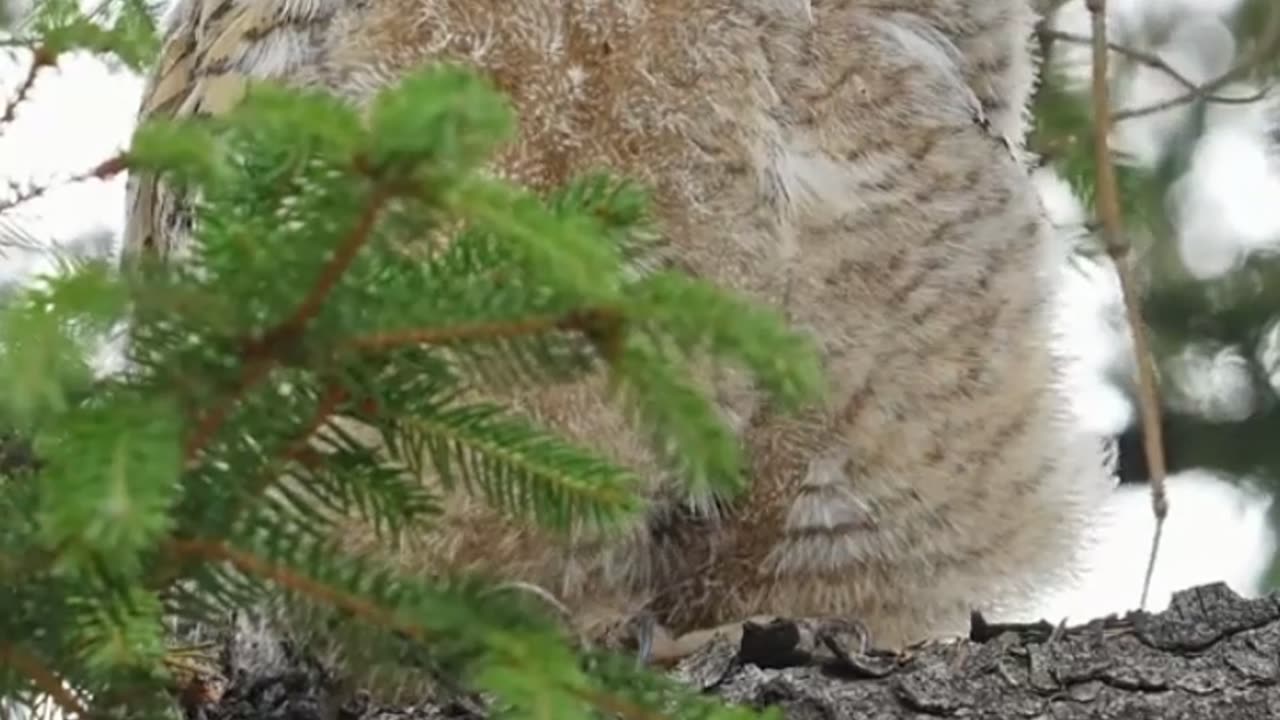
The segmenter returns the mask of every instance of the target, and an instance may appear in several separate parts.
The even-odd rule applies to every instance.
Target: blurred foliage
[[[0,697],[29,704],[51,696],[66,711],[98,717],[174,717],[184,684],[166,626],[173,621],[222,623],[234,610],[287,608],[291,618],[328,630],[315,639],[356,666],[429,685],[443,673],[463,688],[491,696],[501,716],[513,718],[748,718],[759,713],[727,707],[638,667],[573,645],[543,607],[493,590],[491,577],[423,577],[351,555],[339,540],[346,521],[358,517],[388,544],[430,528],[453,493],[472,496],[513,521],[551,534],[623,532],[645,508],[635,472],[561,438],[508,406],[482,400],[496,387],[528,388],[596,376],[606,378],[614,400],[694,497],[731,498],[745,487],[741,451],[693,371],[729,364],[746,371],[780,410],[819,398],[823,379],[812,339],[788,328],[778,314],[674,271],[636,272],[652,235],[646,188],[604,174],[580,177],[542,196],[481,171],[516,122],[504,96],[479,77],[456,68],[425,67],[377,95],[366,115],[328,95],[261,85],[225,117],[148,122],[136,131],[125,159],[130,172],[161,177],[196,200],[190,263],[161,264],[142,256],[120,266],[92,254],[60,253],[55,269],[7,292],[0,304],[0,639]],[[111,0],[86,15],[74,0],[41,0],[12,41],[27,50],[32,77],[71,50],[105,54],[133,69],[146,66],[156,47],[152,19],[139,0]],[[127,326],[124,372],[97,373],[93,353]],[[376,432],[388,450],[378,453],[348,432],[354,417]],[[419,662],[404,663],[406,642],[423,651]],[[22,80],[12,105],[21,104],[32,81]]]
[[[1171,191],[1191,168],[1191,156],[1207,132],[1206,111],[1212,101],[1200,97],[1185,105],[1188,119],[1175,131],[1155,167],[1144,167],[1117,155],[1124,219],[1142,286],[1143,312],[1165,389],[1164,436],[1170,471],[1200,468],[1264,481],[1280,496],[1280,411],[1272,378],[1280,379],[1280,348],[1263,353],[1267,342],[1280,342],[1280,333],[1268,333],[1280,319],[1280,254],[1259,252],[1245,257],[1234,269],[1210,278],[1198,277],[1183,264]],[[1052,61],[1045,66],[1035,102],[1032,148],[1071,185],[1091,217],[1095,184],[1089,83],[1068,76],[1061,45],[1072,40],[1052,36],[1053,17],[1040,27],[1041,48]],[[1236,55],[1228,75],[1231,81],[1250,83],[1266,91],[1255,103],[1272,111],[1271,154],[1280,171],[1280,6],[1273,0],[1248,0],[1226,21],[1236,40]],[[1249,416],[1228,421],[1169,402],[1180,390],[1170,383],[1193,382],[1200,387],[1186,388],[1194,394],[1213,391],[1208,377],[1182,378],[1174,368],[1191,348],[1236,348],[1248,364],[1243,373],[1256,395]],[[1122,474],[1128,481],[1146,481],[1147,465],[1140,443],[1141,427],[1128,427],[1121,441]],[[1117,105],[1114,89],[1140,68],[1149,72],[1141,60],[1113,52],[1113,106]],[[1146,29],[1146,41],[1157,42],[1190,16],[1164,12],[1158,27]],[[1134,398],[1134,383],[1126,372],[1116,372],[1116,381]],[[1090,235],[1081,250],[1094,256],[1103,252],[1099,242]],[[1279,561],[1270,583],[1280,585]],[[1133,48],[1150,53],[1150,47]]]

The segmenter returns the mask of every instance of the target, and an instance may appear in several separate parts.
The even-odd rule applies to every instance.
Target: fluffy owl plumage
[[[1030,0],[354,0],[179,0],[162,54],[143,101],[142,116],[224,112],[254,78],[328,89],[358,105],[426,61],[450,60],[480,68],[510,97],[519,116],[518,136],[497,156],[494,171],[543,189],[602,166],[650,184],[663,240],[656,259],[778,308],[819,341],[831,390],[823,406],[796,417],[773,413],[740,376],[717,376],[713,390],[747,450],[753,482],[748,495],[713,512],[705,498],[677,498],[649,451],[591,381],[503,398],[562,432],[644,472],[652,510],[620,538],[577,537],[563,542],[515,524],[462,497],[452,501],[439,528],[396,559],[423,572],[478,568],[552,590],[588,625],[651,609],[677,634],[761,615],[856,616],[887,646],[963,629],[971,609],[1010,608],[1065,576],[1106,480],[1098,439],[1074,431],[1057,378],[1062,361],[1050,348],[1050,312],[1058,255],[1020,156],[1033,74]],[[184,199],[143,176],[130,179],[126,251],[179,254],[190,224]]]

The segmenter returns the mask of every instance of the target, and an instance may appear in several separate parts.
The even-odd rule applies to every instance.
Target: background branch
[[[1150,479],[1156,526],[1139,606],[1145,607],[1168,507],[1165,461],[1161,431],[1161,408],[1153,358],[1148,344],[1139,295],[1131,266],[1131,249],[1124,231],[1120,196],[1109,144],[1112,123],[1109,104],[1108,71],[1108,50],[1105,0],[1086,0],[1092,23],[1092,97],[1094,121],[1094,143],[1097,184],[1096,206],[1101,220],[1103,241],[1118,273],[1127,318],[1134,346],[1135,363],[1137,367],[1139,402],[1144,432],[1144,448],[1151,474]]]
[[[1227,85],[1243,78],[1260,65],[1274,59],[1280,51],[1280,3],[1273,3],[1269,13],[1267,23],[1254,47],[1234,66],[1213,80],[1196,86],[1179,96],[1145,106],[1115,111],[1109,116],[1112,123],[1156,113],[1200,100],[1224,101],[1213,95]],[[1235,102],[1250,102],[1266,96],[1266,90],[1252,96],[1241,98]],[[1088,0],[1091,13],[1094,1]]]
[[[1246,104],[1258,101],[1266,97],[1266,91],[1262,90],[1247,96],[1237,97],[1214,95],[1205,85],[1191,80],[1158,55],[1113,42],[1107,41],[1107,48],[1112,52],[1159,71],[1165,74],[1183,86],[1189,92],[1170,101],[1175,105],[1192,101],[1199,98],[1207,102],[1226,104]],[[1079,34],[1056,30],[1042,26],[1038,31],[1045,40],[1052,41],[1061,41],[1086,45],[1092,45],[1092,37]],[[1157,111],[1139,109],[1141,114]],[[1112,120],[1123,119],[1117,117],[1118,113],[1113,113]]]
[[[28,99],[40,71],[44,68],[54,66],[57,62],[57,54],[46,46],[39,45],[32,48],[33,58],[27,72],[14,94],[6,104],[3,113],[0,117],[0,133],[15,120],[18,107]]]

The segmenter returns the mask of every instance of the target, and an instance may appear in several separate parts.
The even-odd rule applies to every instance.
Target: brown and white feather
[[[561,543],[463,498],[454,500],[439,531],[416,541],[397,561],[426,573],[479,568],[548,588],[582,615],[606,619],[648,607],[677,633],[759,615],[852,615],[866,622],[879,642],[897,644],[963,628],[971,608],[1011,607],[1065,576],[1106,480],[1098,442],[1072,429],[1049,336],[1057,251],[1020,156],[1033,74],[1030,0],[288,0],[209,0],[183,3],[141,114],[217,113],[234,104],[243,77],[272,78],[328,89],[358,105],[421,64],[445,59],[481,69],[510,97],[519,117],[518,135],[495,159],[494,172],[544,190],[587,170],[606,167],[651,185],[662,239],[656,259],[778,308],[820,342],[831,391],[822,407],[790,418],[773,412],[741,376],[720,377],[713,389],[740,432],[753,473],[750,495],[714,514],[705,500],[678,497],[642,442],[591,381],[503,397],[563,433],[640,469],[648,480],[649,517],[617,538],[578,536]],[[131,198],[130,249],[160,251],[173,245],[180,207],[145,182]]]

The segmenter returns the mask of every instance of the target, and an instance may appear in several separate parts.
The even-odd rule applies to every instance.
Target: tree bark
[[[971,718],[1007,719],[1024,718],[1112,718],[1128,720],[1248,720],[1280,717],[1280,594],[1246,601],[1223,584],[1211,584],[1177,593],[1168,609],[1156,614],[1136,612],[1057,630],[1046,622],[1032,625],[989,625],[976,616],[969,638],[926,643],[901,654],[874,654],[809,662],[793,667],[760,667],[774,664],[759,647],[712,645],[673,670],[673,675],[730,701],[757,707],[778,706],[787,720]],[[208,720],[288,719],[293,720],[415,720],[480,717],[475,707],[430,702],[400,707],[376,706],[366,694],[341,692],[333,674],[278,647],[267,647],[261,633],[241,629],[229,640],[226,671],[234,680],[217,702],[197,709]],[[744,663],[743,653],[757,658]]]

